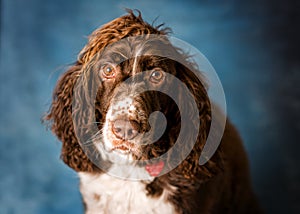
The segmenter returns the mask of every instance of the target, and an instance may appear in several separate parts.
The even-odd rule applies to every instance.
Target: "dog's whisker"
[[[93,122],[89,124],[98,124],[103,125],[105,123],[101,122]]]

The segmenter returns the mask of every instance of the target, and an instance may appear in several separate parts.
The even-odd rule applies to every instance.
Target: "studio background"
[[[229,116],[240,132],[250,160],[254,188],[266,213],[300,213],[299,199],[300,195],[299,139],[297,137],[300,130],[299,114],[300,104],[299,97],[300,93],[299,80],[300,75],[299,48],[299,1],[260,1],[256,0],[236,1],[230,0],[226,1],[132,0],[123,1],[115,0],[108,1],[96,0],[81,1],[77,0],[0,0],[1,9],[0,42],[0,96],[0,214],[29,213],[66,213],[78,214],[83,212],[76,173],[63,164],[59,159],[61,143],[41,123],[40,119],[48,109],[51,102],[52,91],[59,76],[69,64],[76,60],[76,56],[87,40],[86,36],[99,26],[124,14],[124,7],[140,9],[144,19],[151,23],[158,17],[156,24],[165,23],[174,30],[172,35],[193,45],[207,57],[219,75],[225,91]]]

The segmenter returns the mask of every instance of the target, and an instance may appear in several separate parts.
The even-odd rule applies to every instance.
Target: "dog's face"
[[[176,51],[170,44],[159,40],[153,41],[141,41],[137,38],[131,38],[110,45],[93,58],[90,63],[92,64],[90,72],[93,72],[92,78],[99,78],[101,83],[96,97],[95,108],[96,121],[100,131],[95,138],[94,143],[99,151],[106,154],[108,160],[114,162],[116,156],[128,161],[137,160],[146,160],[160,156],[170,149],[174,143],[170,139],[169,135],[172,129],[174,133],[172,137],[176,138],[178,133],[173,130],[180,128],[180,114],[177,106],[173,100],[161,91],[166,88],[171,89],[176,87],[169,76],[176,76],[177,74],[175,61],[166,57],[161,57],[163,51]],[[164,116],[162,119],[156,112],[161,112]]]
[[[181,144],[164,158],[165,165],[170,165],[170,169],[182,170],[186,177],[192,176],[200,170],[197,164],[200,152],[205,142],[210,124],[210,104],[201,76],[197,68],[188,60],[189,56],[173,46],[165,37],[168,29],[159,30],[160,26],[154,27],[143,21],[141,17],[130,13],[111,22],[98,29],[90,36],[88,44],[81,51],[75,64],[62,75],[55,88],[51,108],[45,119],[50,121],[52,130],[63,144],[61,156],[64,162],[76,171],[98,172],[101,167],[97,164],[103,161],[115,162],[118,157],[129,162],[136,160],[148,160],[157,158],[164,154],[177,144],[177,138],[181,138]],[[142,41],[134,37],[155,35],[160,38],[152,40],[147,39]],[[77,84],[83,77],[84,83],[80,89]],[[186,99],[185,89],[191,94],[191,99]],[[191,100],[195,103],[197,110],[196,115],[193,109]],[[183,88],[175,81],[174,76],[185,86]],[[202,172],[202,174],[210,175],[210,169]],[[79,110],[79,105],[86,105],[86,109]],[[97,91],[92,99],[89,94],[93,91]],[[91,124],[96,124],[96,129],[90,129]],[[186,135],[180,136],[181,130],[185,131]],[[173,97],[168,95],[167,91],[172,91]],[[182,121],[185,117],[187,122],[182,126]],[[83,140],[78,138],[81,131]],[[192,135],[190,130],[197,130]],[[177,164],[170,164],[174,159]],[[90,157],[96,157],[96,162]],[[213,164],[207,168],[214,168]]]

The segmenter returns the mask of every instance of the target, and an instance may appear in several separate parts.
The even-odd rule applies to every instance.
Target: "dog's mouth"
[[[129,153],[131,150],[132,149],[124,145],[120,145],[122,146],[116,146],[112,148],[112,151],[116,151],[115,150],[125,153]]]
[[[122,140],[114,140],[112,144],[114,145],[111,149],[111,151],[113,151],[123,154],[133,154],[137,156],[139,154],[138,150],[135,145],[131,142]]]
[[[128,141],[121,141],[115,142],[117,141],[116,139],[113,143],[118,145],[113,146],[110,150],[109,153],[114,153],[118,156],[127,159],[132,165],[131,161],[138,161],[143,159],[141,150],[133,143]],[[141,168],[144,168],[145,172],[149,174],[150,176],[155,177],[159,176],[166,164],[162,161],[152,162],[148,160],[145,160],[140,163],[137,163],[136,167],[137,166]]]

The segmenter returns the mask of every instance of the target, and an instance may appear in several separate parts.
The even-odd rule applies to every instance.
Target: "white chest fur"
[[[106,174],[97,175],[93,175],[88,173],[79,173],[81,184],[80,189],[83,199],[86,204],[86,214],[117,214],[121,213],[128,214],[156,214],[154,213],[175,214],[174,208],[171,203],[167,202],[167,197],[170,193],[170,191],[165,190],[161,196],[157,198],[153,198],[146,195],[145,185],[141,182],[135,181],[128,181],[112,177]]]

